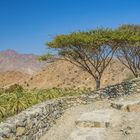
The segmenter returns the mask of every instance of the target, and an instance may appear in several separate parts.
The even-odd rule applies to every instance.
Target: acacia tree
[[[115,34],[113,33],[115,32],[109,29],[97,29],[95,30],[94,30],[86,32],[76,32],[66,35],[59,35],[55,37],[52,41],[47,43],[47,45],[51,48],[57,48],[60,56],[62,56],[63,59],[68,61],[77,66],[88,72],[94,79],[96,82],[96,89],[99,89],[100,87],[100,82],[104,71],[112,59],[117,47]]]
[[[116,31],[119,36],[118,37],[119,46],[117,50],[117,57],[123,65],[124,65],[132,72],[135,77],[137,77],[139,76],[140,68],[140,25],[121,25],[123,26],[119,27]]]

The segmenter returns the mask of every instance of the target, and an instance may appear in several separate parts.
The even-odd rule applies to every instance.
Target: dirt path
[[[40,140],[66,140],[75,129],[76,131],[75,121],[84,113],[88,112],[92,112],[96,110],[103,109],[101,110],[108,109],[112,109],[110,106],[110,102],[108,101],[100,101],[87,105],[82,105],[68,109],[61,118],[58,119],[56,123]],[[140,112],[125,112],[114,109],[113,110],[113,114],[111,120],[113,125],[106,129],[105,138],[105,140],[140,140]],[[140,95],[137,94],[137,95],[130,96],[122,98],[121,97],[122,102],[124,100],[134,100],[139,98],[140,100]]]
[[[56,124],[39,140],[66,140],[69,136],[71,132],[75,129],[75,120],[76,120],[80,117],[82,113],[87,112],[94,111],[96,108],[96,110],[105,108],[109,108],[109,106],[110,104],[105,101],[100,101],[95,103],[87,105],[82,105],[72,108],[68,109],[61,118],[58,119]]]

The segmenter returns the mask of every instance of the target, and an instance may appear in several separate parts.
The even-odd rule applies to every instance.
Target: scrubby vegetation
[[[39,60],[46,61],[50,59],[59,59],[64,60],[70,62],[88,73],[92,76],[96,83],[96,89],[100,88],[101,79],[103,75],[105,70],[111,62],[113,58],[116,58],[125,66],[131,71],[134,77],[140,77],[140,25],[123,25],[116,29],[97,28],[93,30],[81,32],[74,32],[69,34],[63,35],[58,35],[46,44],[50,47],[48,48],[54,49],[58,51],[58,55],[47,54],[40,57],[39,56]],[[60,97],[77,95],[91,91],[88,89],[72,89],[68,88],[63,89],[55,88],[40,90],[24,90],[20,85],[15,85],[10,88],[6,90],[0,89],[0,119],[3,119],[9,116],[16,114],[29,107],[33,105],[41,102],[46,100]],[[132,76],[128,76],[125,80],[128,80],[132,78]],[[25,81],[26,86],[29,87],[30,85]],[[115,80],[113,76],[111,81]],[[33,81],[33,78],[29,79]],[[71,79],[72,83],[74,79]],[[58,74],[57,78],[60,76]]]
[[[131,74],[129,74],[129,76],[128,74],[124,80],[123,79],[124,82],[127,81],[131,80],[135,78],[135,76]]]
[[[67,88],[63,89],[55,88],[40,90],[27,90],[22,88],[24,87],[17,85],[15,86],[13,86],[7,90],[0,90],[0,121],[1,121],[6,118],[15,114],[17,114],[25,109],[30,107],[35,104],[39,103],[46,100],[61,97],[68,96],[72,96],[79,95],[83,93],[87,93],[90,92],[91,89],[73,89]]]

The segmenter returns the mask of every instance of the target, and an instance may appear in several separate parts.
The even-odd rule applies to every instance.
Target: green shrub
[[[131,74],[127,75],[123,81],[125,81],[123,82],[127,81],[131,80],[135,78],[135,76]]]
[[[51,99],[67,96],[74,96],[79,95],[84,93],[88,93],[92,90],[89,88],[85,88],[81,89],[79,88],[75,89],[67,88],[53,88],[38,90],[39,89],[29,90],[31,91],[23,89],[23,87],[18,85],[16,85],[9,90],[3,91],[2,92],[0,95],[0,121],[1,121],[6,118],[15,114],[17,114],[22,111],[29,107],[30,107],[35,104]]]

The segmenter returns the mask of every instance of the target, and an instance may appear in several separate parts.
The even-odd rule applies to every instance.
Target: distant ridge
[[[94,88],[95,86],[95,82],[93,78],[86,72],[66,61],[59,60],[51,62],[51,63],[40,62],[37,60],[38,56],[33,54],[20,54],[15,51],[11,50],[7,50],[5,51],[1,51],[0,54],[0,87],[6,87],[16,83],[21,84],[23,87],[31,89],[37,88],[38,89],[43,89],[56,87],[59,88],[85,88],[83,87],[95,89]],[[128,79],[132,78],[132,73],[125,67],[116,59],[115,60],[114,58],[105,71],[101,80],[101,87],[105,87],[105,86],[118,83]]]
[[[38,55],[32,54],[20,54],[13,50],[9,49],[8,50],[2,51],[0,51],[0,72],[12,71],[16,71],[29,74],[33,74],[35,72],[39,70],[45,66],[47,65],[45,64],[47,63],[38,61]]]

